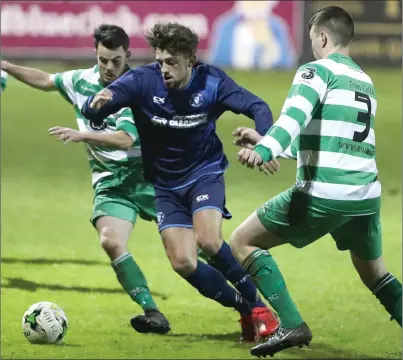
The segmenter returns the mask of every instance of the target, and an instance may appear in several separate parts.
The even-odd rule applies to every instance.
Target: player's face
[[[323,33],[318,31],[317,33],[315,27],[312,27],[310,31],[310,40],[311,38],[312,51],[314,56],[317,60],[322,58],[323,46]]]
[[[163,79],[164,83],[167,88],[175,89],[179,89],[185,87],[190,79],[193,63],[194,65],[195,57],[187,58],[182,55],[173,55],[166,51],[167,50],[162,51],[158,48],[156,51],[156,60],[160,65],[161,72]]]
[[[112,50],[105,47],[100,43],[98,46],[96,53],[97,53],[97,62],[99,67],[100,75],[101,79],[104,84],[109,84],[116,80],[124,72],[130,53],[129,51],[125,51],[122,46],[118,48]]]

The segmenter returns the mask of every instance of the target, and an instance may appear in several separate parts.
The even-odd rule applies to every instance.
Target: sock
[[[242,315],[251,313],[251,309],[250,304],[241,297],[236,290],[229,285],[224,277],[219,272],[209,265],[202,262],[203,261],[198,260],[196,269],[192,274],[185,278],[189,283],[199,291],[202,295],[219,303],[225,307],[231,307],[237,310]]]
[[[158,311],[158,307],[154,301],[150,291],[148,287],[147,282],[141,270],[130,253],[125,253],[117,258],[111,263],[119,282],[123,288],[129,295],[133,301],[140,305],[145,312],[147,311],[154,310]]]
[[[402,285],[392,274],[388,273],[380,279],[377,282],[372,288],[371,290],[373,293],[385,308],[391,316],[391,318],[397,321],[400,326],[402,326]]]
[[[251,253],[245,260],[243,266],[245,269],[251,276],[257,287],[264,297],[268,300],[279,316],[281,324],[284,328],[297,328],[303,321],[296,306],[289,293],[282,275],[275,261],[268,251],[262,250],[259,249]]]
[[[252,306],[267,307],[260,299],[256,287],[248,274],[242,268],[235,258],[229,245],[224,241],[222,246],[216,255],[211,257],[211,266],[212,266],[223,274],[226,279],[229,280],[245,299],[254,305]]]

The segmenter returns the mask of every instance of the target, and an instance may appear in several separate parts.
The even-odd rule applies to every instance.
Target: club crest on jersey
[[[303,72],[301,76],[302,76],[303,79],[309,80],[313,78],[316,71],[316,69],[312,68],[306,68],[304,72]]]
[[[200,93],[195,93],[197,94],[193,94],[190,99],[190,104],[192,107],[196,107],[196,108],[201,106],[204,102],[204,96]]]
[[[163,212],[158,212],[157,215],[157,219],[158,225],[159,225],[164,221],[165,217]]]
[[[90,127],[95,131],[102,131],[106,129],[107,127],[107,123],[108,122],[104,121],[100,124],[95,124],[91,119],[89,122]]]

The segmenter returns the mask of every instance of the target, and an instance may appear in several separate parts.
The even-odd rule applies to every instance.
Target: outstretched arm
[[[133,115],[130,109],[124,108],[116,114],[117,118],[116,123],[116,131],[109,133],[103,132],[99,133],[87,131],[80,131],[63,127],[54,127],[49,130],[49,135],[56,136],[66,144],[70,142],[82,142],[101,147],[120,150],[129,150],[135,143],[138,139],[138,132],[134,122]]]
[[[136,75],[135,71],[131,70],[122,76],[107,87],[94,96],[90,97],[84,104],[81,110],[83,116],[88,119],[93,121],[96,124],[101,124],[106,117],[117,112],[121,109],[126,107],[130,107],[135,103],[138,98],[141,84],[141,79]]]
[[[299,68],[296,75],[281,114],[278,120],[275,124],[266,134],[253,150],[243,148],[239,153],[238,156],[240,162],[247,165],[252,168],[277,157],[282,154],[307,126],[326,95],[330,74],[328,70],[319,64],[314,63],[310,63]]]
[[[316,64],[308,64],[299,68],[295,77],[287,99],[283,107],[283,110],[278,120],[257,145],[254,150],[258,153],[264,162],[275,158],[285,151],[311,121],[312,117],[320,105],[326,94],[329,73],[323,66]]]
[[[253,149],[263,138],[263,136],[259,135],[254,129],[250,128],[242,127],[238,127],[233,133],[234,138],[235,138],[233,142],[235,145],[249,149]],[[298,142],[298,138],[296,138],[290,145],[289,147],[285,149],[283,153],[279,154],[278,158],[291,159],[297,160]]]
[[[66,145],[71,142],[77,143],[82,142],[97,146],[102,147],[119,150],[128,150],[132,147],[134,142],[133,138],[128,135],[125,131],[121,130],[111,133],[98,133],[85,131],[81,131],[69,128],[57,126],[49,129],[49,134],[53,136],[57,136],[59,140],[63,141],[64,145]]]
[[[45,91],[52,91],[57,90],[52,79],[50,74],[41,70],[33,68],[20,66],[11,63],[3,60],[1,62],[1,69],[18,80],[32,87]]]

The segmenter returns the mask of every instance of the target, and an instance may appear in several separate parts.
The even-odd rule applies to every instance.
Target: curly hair
[[[98,48],[98,44],[100,43],[108,49],[112,50],[118,48],[122,46],[125,51],[127,51],[129,47],[129,37],[127,33],[126,33],[124,29],[116,25],[106,24],[101,24],[95,29],[93,34],[94,42],[95,47]]]
[[[188,57],[195,56],[199,42],[199,38],[197,34],[189,28],[178,23],[170,23],[157,23],[152,29],[145,31],[144,35],[150,47],[156,50],[167,51],[173,55],[182,55]]]

